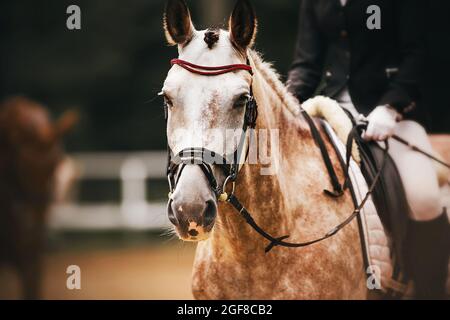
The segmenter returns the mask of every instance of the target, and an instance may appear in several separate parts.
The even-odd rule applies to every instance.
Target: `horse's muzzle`
[[[217,215],[217,202],[212,198],[206,201],[196,201],[196,199],[186,199],[179,197],[175,197],[169,201],[168,208],[168,218],[175,227],[180,238],[185,241],[199,241],[206,240],[209,236],[209,234],[214,226]]]

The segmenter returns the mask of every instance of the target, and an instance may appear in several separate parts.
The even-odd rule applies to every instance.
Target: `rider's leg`
[[[447,277],[450,237],[450,230],[447,216],[442,208],[439,185],[435,167],[430,159],[391,139],[390,144],[390,153],[396,164],[401,175],[408,201],[411,208],[411,219],[408,231],[408,253],[407,251],[409,269],[408,271],[415,284],[416,298],[445,298],[445,284]],[[398,124],[396,134],[412,143],[427,152],[432,152],[432,148],[425,131],[419,124],[411,121],[405,121]]]
[[[440,190],[437,174],[435,167],[431,160],[425,156],[412,150],[408,147],[392,139],[389,141],[390,147],[390,155],[394,160],[400,173],[404,186],[408,202],[411,208],[411,219],[418,221],[427,221],[434,220],[442,214],[442,209]],[[396,135],[412,143],[423,150],[429,153],[433,153],[432,147],[425,131],[418,123],[411,121],[404,121],[397,124]]]

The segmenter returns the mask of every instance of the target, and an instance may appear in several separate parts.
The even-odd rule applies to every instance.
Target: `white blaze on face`
[[[169,145],[176,154],[184,149],[194,147],[202,147],[220,154],[231,154],[237,147],[237,139],[226,130],[241,130],[243,125],[245,108],[233,108],[237,98],[250,92],[251,76],[247,71],[239,71],[216,76],[204,76],[192,73],[175,64],[170,70],[162,91],[171,99],[173,106],[169,109],[168,134]],[[195,64],[205,66],[221,66],[233,64],[246,64],[245,58],[236,51],[230,41],[228,31],[221,30],[218,42],[210,50],[204,39],[205,31],[195,31],[193,39],[184,47],[179,46],[179,59]]]
[[[168,106],[168,116],[167,131],[169,147],[176,155],[188,148],[205,148],[220,156],[232,155],[237,148],[243,127],[246,104],[250,91],[252,77],[248,71],[240,70],[216,76],[199,75],[186,70],[181,65],[174,65],[169,72],[162,91]],[[245,57],[242,53],[251,47],[255,36],[257,23],[255,12],[248,1],[238,1],[229,19],[229,32],[216,29],[197,31],[192,22],[190,13],[185,0],[168,0],[164,16],[164,28],[167,41],[172,45],[178,45],[179,59],[200,66],[218,67],[236,64],[246,64]],[[214,188],[199,165],[186,165],[177,173],[175,190],[171,195],[168,208],[169,216],[183,240],[197,241],[204,240],[208,237],[217,215],[217,199]],[[218,166],[212,166],[213,173],[219,185],[224,183],[226,176]],[[233,130],[239,134],[229,134]],[[178,209],[182,205],[182,213]],[[210,164],[209,159],[203,159]]]

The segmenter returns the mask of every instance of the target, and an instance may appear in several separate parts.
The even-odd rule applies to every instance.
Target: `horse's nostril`
[[[199,234],[197,230],[193,229],[192,229],[188,231],[188,234],[193,237],[199,236],[197,235]]]
[[[168,205],[168,217],[170,221],[173,225],[178,226],[179,224],[179,223],[178,219],[177,219],[172,206],[173,205],[173,201],[170,201]]]
[[[211,225],[215,221],[217,214],[217,207],[214,201],[210,200],[206,202],[206,207],[204,213],[204,226],[207,227]]]

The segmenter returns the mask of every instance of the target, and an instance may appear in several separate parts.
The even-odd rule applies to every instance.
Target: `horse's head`
[[[216,29],[196,30],[191,20],[189,9],[184,0],[169,0],[166,7],[164,26],[168,43],[178,46],[179,59],[190,63],[194,72],[187,70],[185,65],[174,65],[169,72],[162,91],[167,109],[167,133],[169,146],[174,155],[190,148],[199,149],[203,148],[222,156],[232,154],[237,150],[244,123],[246,108],[250,96],[252,78],[250,72],[240,69],[213,76],[200,74],[196,71],[211,73],[211,69],[196,69],[194,65],[211,67],[247,64],[247,50],[252,44],[255,38],[257,21],[252,7],[248,1],[239,0],[229,20],[229,30]],[[169,220],[174,224],[180,238],[187,241],[198,241],[207,239],[216,221],[218,194],[212,190],[209,177],[215,177],[219,186],[224,184],[227,175],[216,165],[212,163],[207,168],[194,164],[179,166],[174,174],[175,186],[168,207]],[[212,169],[212,175],[205,174],[204,170]]]
[[[51,196],[53,185],[53,178],[55,170],[63,158],[63,151],[61,147],[62,138],[70,131],[77,121],[77,113],[70,111],[66,112],[62,117],[53,124],[45,107],[31,100],[21,97],[14,97],[6,100],[0,105],[0,153],[7,155],[0,162],[0,171],[9,170],[13,167],[14,172],[9,173],[16,179],[15,184],[19,185],[21,192],[32,198],[47,199]]]

